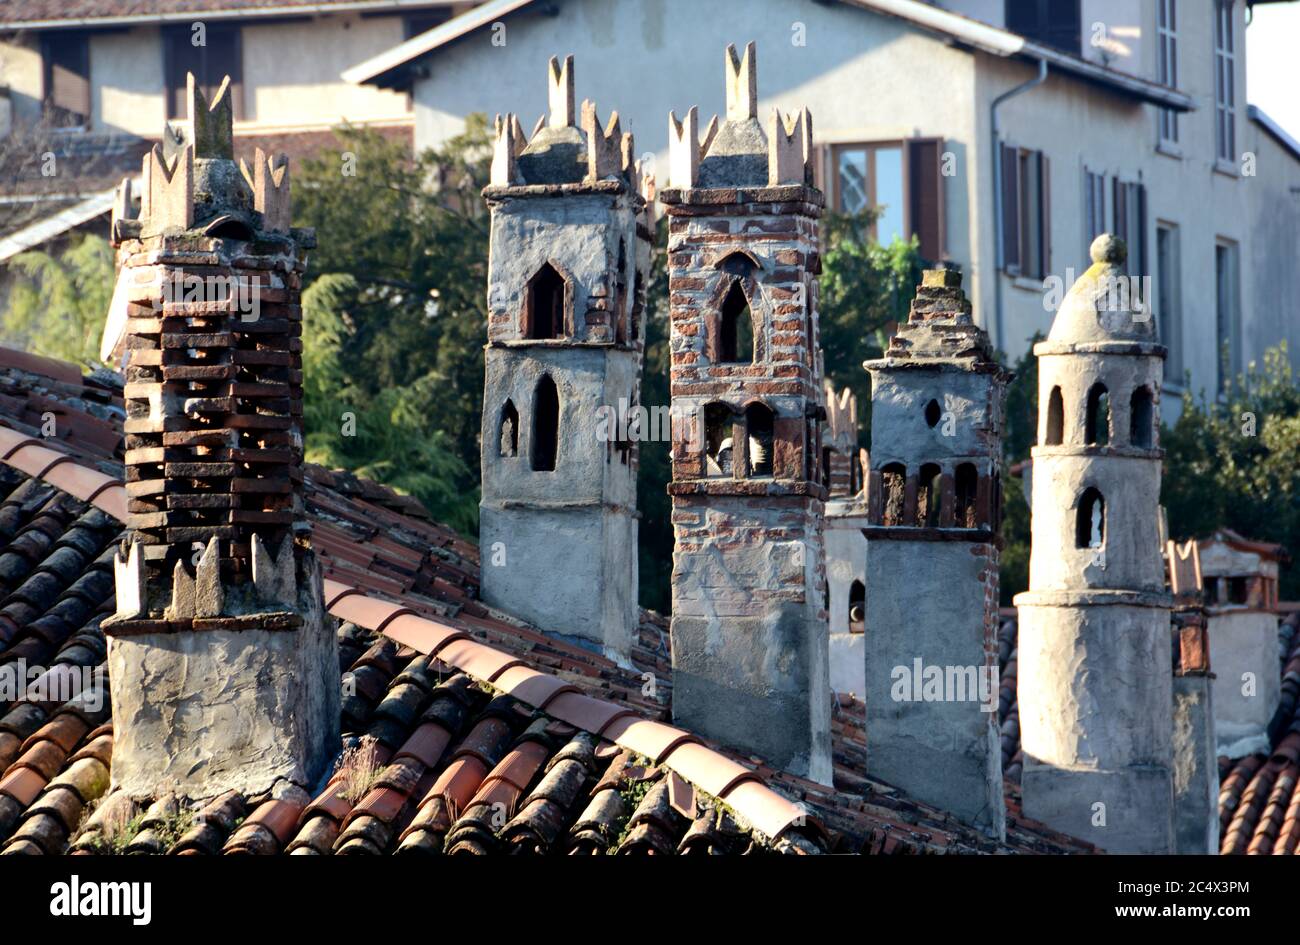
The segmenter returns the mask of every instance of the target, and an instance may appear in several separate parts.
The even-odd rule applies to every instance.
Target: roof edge
[[[1300,160],[1300,142],[1294,138],[1273,119],[1258,106],[1253,104],[1247,104],[1247,114],[1250,119],[1259,125],[1272,137],[1298,160]]]
[[[135,24],[161,24],[173,22],[192,22],[197,19],[212,20],[318,15],[333,13],[443,6],[454,6],[454,0],[348,0],[340,3],[311,3],[235,9],[220,9],[165,13],[143,13],[94,17],[68,17],[27,20],[0,21],[0,31],[67,29],[101,26],[117,26]]]

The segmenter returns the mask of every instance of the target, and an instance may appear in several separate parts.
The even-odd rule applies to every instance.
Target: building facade
[[[349,70],[349,79],[412,92],[418,147],[436,145],[462,130],[465,116],[485,106],[504,108],[522,80],[557,47],[644,64],[643,70],[601,76],[602,94],[618,97],[625,126],[635,131],[646,158],[667,161],[668,144],[659,115],[693,101],[713,39],[742,22],[765,50],[765,108],[808,105],[818,117],[815,176],[832,210],[880,209],[876,238],[915,237],[927,261],[951,260],[965,272],[976,320],[1012,360],[1025,353],[1035,333],[1047,334],[1060,299],[1079,274],[1094,236],[1113,230],[1131,247],[1127,274],[1146,278],[1161,342],[1169,348],[1168,385],[1177,394],[1188,373],[1193,390],[1211,394],[1269,346],[1287,339],[1293,359],[1300,348],[1300,242],[1290,237],[1300,225],[1300,146],[1247,103],[1245,76],[1246,5],[1243,0],[1041,3],[965,0],[940,6],[913,0],[843,3],[720,0],[703,8],[686,0],[567,0],[548,16],[544,4],[488,4]],[[1179,397],[1163,403],[1168,418],[1179,409]],[[510,56],[492,44],[505,36]]]

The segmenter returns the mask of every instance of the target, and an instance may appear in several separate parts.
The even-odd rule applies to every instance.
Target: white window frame
[[[1171,88],[1178,88],[1177,11],[1177,0],[1157,0],[1157,81]],[[1158,109],[1158,122],[1159,139],[1162,143],[1176,145],[1179,140],[1178,113],[1171,109]]]
[[[1214,18],[1215,120],[1216,160],[1221,164],[1232,165],[1236,162],[1235,65],[1235,0],[1214,0]]]

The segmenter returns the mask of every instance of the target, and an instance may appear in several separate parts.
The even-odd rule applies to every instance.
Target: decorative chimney
[[[1201,565],[1197,541],[1193,540],[1180,547],[1175,541],[1167,541],[1165,558],[1169,587],[1174,599],[1172,632],[1173,666],[1173,739],[1175,830],[1176,854],[1218,854],[1220,829],[1218,804],[1219,782],[1212,686],[1211,654],[1202,589]]]
[[[672,633],[675,719],[686,727],[822,783],[831,783],[830,707],[822,539],[823,501],[820,437],[821,401],[817,314],[818,224],[824,201],[812,183],[811,117],[806,109],[791,117],[773,113],[766,135],[757,118],[755,51],[751,42],[742,58],[727,47],[727,119],[719,126],[715,117],[700,141],[695,107],[681,123],[670,114],[671,188],[660,194],[670,220],[671,392],[674,415],[684,420],[674,431],[671,491],[675,534]]]
[[[1025,815],[1115,853],[1170,853],[1174,848],[1170,598],[1165,589],[1159,520],[1162,451],[1157,442],[1160,392],[1165,348],[1157,343],[1151,313],[1139,305],[1124,269],[1126,245],[1112,234],[1101,234],[1090,247],[1093,263],[1066,295],[1047,340],[1035,346],[1039,369],[1039,437],[1033,451],[1032,545],[1028,591],[1015,597],[1019,612],[1019,706],[1024,756],[1023,807]]]
[[[831,688],[836,692],[863,694],[866,567],[866,544],[858,517],[865,513],[864,467],[867,453],[858,446],[857,399],[848,387],[837,395],[828,381],[823,390],[828,415],[823,430],[822,464],[823,485],[827,487],[829,495],[825,511],[825,570],[828,589],[829,623],[829,671]]]
[[[1211,661],[1215,667],[1214,704],[1219,754],[1234,758],[1270,750],[1267,730],[1281,698],[1281,674],[1278,670],[1277,601],[1279,563],[1287,556],[1283,546],[1249,540],[1225,527],[1199,543],[1201,572],[1204,582]]]
[[[1006,834],[998,718],[998,565],[1004,389],[1009,375],[995,362],[987,333],[974,324],[957,269],[926,270],[906,323],[899,328],[882,358],[863,365],[872,377],[872,439],[867,509],[865,690],[868,772],[1001,838]]]
[[[515,115],[498,118],[491,184],[483,191],[491,210],[488,336],[482,430],[482,497],[480,507],[483,598],[553,633],[588,640],[616,660],[627,662],[638,621],[637,438],[650,430],[637,422],[644,339],[644,292],[648,276],[654,225],[630,134],[621,133],[616,112],[603,129],[590,101],[575,114],[573,58],[549,65],[550,114],[526,141]]]
[[[129,200],[120,201],[112,225],[124,298],[126,480],[129,534],[116,563],[117,613],[104,623],[113,691],[115,786],[133,795],[150,795],[163,783],[194,799],[234,789],[246,794],[262,793],[282,778],[306,787],[316,781],[337,751],[339,740],[338,662],[333,623],[324,610],[321,577],[302,510],[302,401],[300,285],[313,231],[290,229],[288,160],[257,152],[254,168],[234,162],[228,78],[209,104],[190,75],[185,142],[170,160],[157,145],[145,156],[141,215],[131,220]]]

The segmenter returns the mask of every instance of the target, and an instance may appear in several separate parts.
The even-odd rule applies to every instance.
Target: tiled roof
[[[154,20],[192,14],[248,16],[283,14],[297,8],[304,8],[304,13],[318,13],[333,7],[344,9],[379,9],[438,5],[436,0],[332,0],[0,0],[0,27],[10,27],[28,24],[42,24],[57,21],[88,21],[122,19]]]
[[[342,622],[339,631],[346,750],[334,775],[312,793],[291,787],[261,798],[219,797],[194,816],[164,790],[143,808],[107,792],[113,738],[107,700],[97,708],[91,692],[66,701],[0,703],[0,842],[7,853],[113,848],[158,852],[330,853],[543,851],[600,852],[818,852],[1085,852],[1089,847],[1019,818],[1014,796],[1007,843],[1002,845],[864,775],[861,702],[842,700],[835,721],[836,783],[833,789],[773,770],[756,758],[733,756],[670,724],[671,672],[665,619],[646,612],[629,668],[537,630],[477,600],[477,547],[427,518],[419,503],[348,474],[307,467],[305,501],[325,568],[327,605]],[[57,674],[103,665],[105,646],[99,623],[114,608],[110,559],[125,508],[119,467],[121,402],[116,374],[82,379],[73,367],[0,350],[0,644],[0,665],[22,657]],[[39,440],[39,427],[53,413],[58,440]],[[101,669],[94,679],[101,696],[111,681]]]
[[[1251,754],[1238,759],[1219,758],[1220,789],[1219,798],[1221,854],[1300,854],[1300,612],[1294,612],[1280,621],[1278,635],[1282,677],[1281,699],[1268,730],[1271,752]],[[999,713],[1001,724],[1004,774],[1009,783],[1019,784],[1022,759],[1016,691],[1016,619],[1003,620],[1000,636],[1002,674]]]

